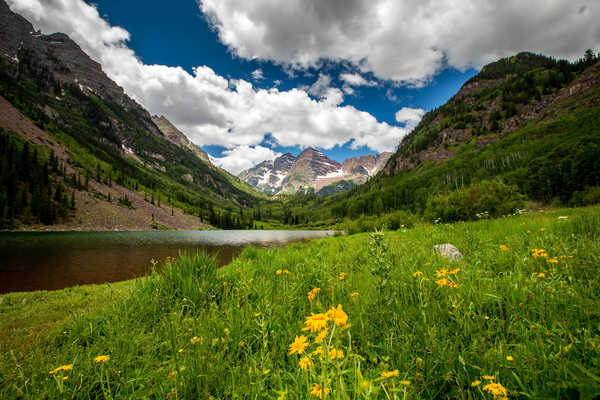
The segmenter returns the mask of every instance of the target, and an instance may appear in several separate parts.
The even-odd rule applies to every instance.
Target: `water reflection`
[[[168,256],[175,256],[182,252],[194,252],[198,250],[204,250],[216,255],[219,265],[224,265],[230,262],[244,247],[250,243],[258,247],[279,247],[291,242],[332,235],[332,231],[175,231],[153,232],[80,232],[0,233],[0,293],[17,291],[52,290],[83,284],[94,283],[114,282],[148,274],[151,270],[151,260],[163,260]]]

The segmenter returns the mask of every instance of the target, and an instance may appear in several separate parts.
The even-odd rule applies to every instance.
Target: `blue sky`
[[[213,156],[213,163],[235,174],[260,162],[287,151],[296,154],[308,146],[316,147],[339,162],[348,157],[383,151],[394,151],[399,142],[419,121],[426,111],[443,104],[485,64],[526,50],[575,61],[588,48],[600,48],[600,30],[596,29],[600,11],[600,2],[585,0],[532,0],[429,2],[418,0],[254,0],[179,0],[173,1],[91,0],[6,0],[13,11],[22,15],[44,33],[62,32],[67,34],[93,59],[101,64],[105,73],[151,113],[165,116],[193,141]]]
[[[96,3],[99,13],[112,25],[123,27],[132,35],[128,45],[145,64],[158,64],[182,67],[190,73],[197,65],[207,65],[222,76],[252,81],[256,87],[269,88],[279,81],[278,89],[282,90],[310,86],[317,80],[320,71],[336,78],[346,69],[338,62],[330,62],[320,68],[310,68],[291,77],[280,66],[266,60],[248,60],[235,56],[219,41],[217,33],[211,29],[195,0],[180,0],[170,2],[147,0],[141,8],[137,2],[117,0],[103,0]],[[379,81],[377,86],[367,86],[356,89],[353,95],[345,97],[342,105],[351,105],[372,115],[379,121],[385,121],[393,125],[401,125],[395,119],[395,113],[402,107],[420,108],[429,110],[443,104],[460,89],[463,83],[478,72],[472,68],[461,71],[454,68],[444,68],[426,86],[419,88],[409,88],[397,85],[390,81]],[[340,162],[349,157],[378,153],[365,146],[353,150],[347,144],[329,149],[321,149],[327,156]],[[226,147],[215,145],[204,145],[203,149],[213,156],[220,157]],[[296,155],[302,150],[299,146],[272,146],[276,152],[290,152]],[[256,81],[252,76],[252,72],[258,69],[263,72],[264,79]],[[343,82],[334,78],[332,84],[337,87],[342,87]],[[377,81],[373,74],[364,74],[365,79]]]

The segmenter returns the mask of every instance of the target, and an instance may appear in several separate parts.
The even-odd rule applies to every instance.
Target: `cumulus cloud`
[[[344,81],[346,85],[353,86],[376,86],[378,82],[371,81],[367,81],[362,75],[355,73],[341,73],[340,76],[340,80]]]
[[[236,175],[245,170],[248,169],[265,160],[272,160],[282,155],[281,154],[263,146],[239,146],[232,149],[223,151],[223,157],[211,157],[211,161],[216,165]]]
[[[288,69],[316,66],[324,60],[344,60],[352,62],[363,71],[371,71],[378,77],[418,86],[429,80],[444,63],[460,69],[483,64],[520,51],[533,51],[573,60],[581,55],[587,47],[598,48],[600,44],[600,30],[596,27],[600,12],[600,2],[581,0],[505,0],[501,1],[485,0],[446,1],[442,0],[336,0],[332,1],[312,0],[289,0],[282,8],[280,0],[255,0],[244,2],[236,0],[199,0],[199,6],[217,30],[220,40],[239,56],[248,59],[261,58],[283,64]]]
[[[197,145],[221,145],[228,149],[223,158],[215,162],[232,172],[248,167],[262,157],[274,155],[259,146],[267,133],[283,146],[315,146],[327,149],[350,142],[354,147],[365,146],[377,151],[393,150],[408,130],[377,121],[373,115],[350,106],[341,106],[344,96],[340,89],[331,87],[331,77],[321,74],[309,91],[317,98],[312,98],[307,91],[300,89],[281,91],[276,88],[258,89],[246,80],[226,79],[207,66],[197,66],[190,75],[184,68],[143,64],[127,46],[129,33],[121,28],[111,26],[100,17],[96,8],[80,0],[8,0],[11,9],[23,15],[44,33],[63,32],[69,35],[95,60],[100,62],[105,72],[153,114],[165,115]]]
[[[417,109],[408,107],[404,107],[395,113],[395,117],[398,122],[404,124],[405,128],[412,129],[417,126],[420,121],[426,112],[424,109]]]
[[[255,69],[251,74],[252,78],[256,81],[260,81],[264,79],[264,77],[262,69]]]

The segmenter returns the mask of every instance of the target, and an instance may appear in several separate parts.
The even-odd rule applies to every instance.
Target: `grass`
[[[0,398],[271,398],[301,399],[322,397],[336,399],[392,398],[481,399],[504,398],[502,387],[510,398],[591,399],[600,394],[600,274],[600,207],[559,210],[500,219],[448,225],[419,225],[410,230],[326,238],[277,249],[259,250],[250,246],[230,265],[218,271],[213,259],[200,253],[167,260],[162,271],[143,279],[112,285],[88,286],[54,292],[22,293],[2,295],[0,331],[1,335]],[[307,315],[326,312],[328,332],[321,344],[324,356],[313,355],[303,371],[298,361],[318,349],[317,332],[302,331]],[[455,264],[432,252],[432,245],[451,242],[465,255]],[[292,341],[302,354],[288,354]],[[72,364],[72,368],[50,374],[56,367]],[[546,256],[533,257],[533,249],[544,249]],[[99,355],[109,355],[109,361],[93,361]],[[304,348],[301,336],[306,336],[310,346]],[[312,302],[306,295],[316,287]],[[331,311],[341,303],[343,311]]]

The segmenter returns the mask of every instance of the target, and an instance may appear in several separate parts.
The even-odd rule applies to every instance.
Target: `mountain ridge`
[[[273,160],[266,160],[247,170],[241,172],[237,177],[267,194],[318,193],[325,189],[321,194],[330,194],[348,190],[357,185],[362,184],[381,170],[392,153],[387,151],[377,155],[367,155],[349,158],[340,163],[327,157],[320,151],[309,146],[296,157],[289,153],[283,155]],[[345,184],[337,184],[344,180]]]
[[[21,116],[16,118],[26,118],[48,135],[47,142],[38,143],[41,166],[45,163],[53,143],[64,146],[66,155],[60,162],[71,167],[54,171],[44,191],[60,191],[61,196],[54,196],[62,202],[64,192],[71,196],[79,206],[72,212],[64,212],[74,230],[86,200],[78,201],[83,190],[80,180],[85,176],[87,194],[100,201],[97,210],[103,209],[105,213],[114,213],[130,206],[145,214],[146,228],[162,226],[177,228],[193,228],[210,225],[229,228],[251,225],[250,218],[239,213],[239,209],[249,207],[265,196],[209,162],[206,155],[198,149],[164,117],[153,121],[151,114],[128,95],[104,73],[100,64],[94,61],[67,35],[60,33],[45,35],[35,31],[26,19],[12,12],[6,3],[0,0],[0,95],[19,111]],[[173,223],[163,211],[167,205],[172,215],[177,215],[178,211],[192,218],[180,223]],[[29,185],[8,180],[9,191],[33,190]],[[8,219],[1,219],[10,226],[28,219],[20,215],[11,215]],[[0,200],[0,208],[15,206],[13,197]],[[122,190],[123,201],[116,204],[117,200],[108,188]],[[27,203],[38,197],[31,192],[22,194],[22,198],[31,197]],[[7,103],[2,103],[8,115],[14,115]],[[23,131],[12,131],[27,139]],[[130,229],[142,229],[136,222]],[[142,203],[135,203],[141,195]],[[61,202],[49,204],[58,207]],[[119,229],[128,229],[127,223]]]

